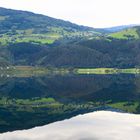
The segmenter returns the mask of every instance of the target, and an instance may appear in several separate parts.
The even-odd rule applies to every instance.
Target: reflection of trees
[[[94,75],[82,76],[78,75],[76,76],[56,76],[29,78],[1,79],[0,82],[0,92],[2,96],[8,96],[7,100],[7,104],[1,103],[0,113],[0,117],[6,124],[0,124],[0,131],[2,132],[12,130],[30,128],[34,126],[42,125],[50,123],[72,117],[76,115],[100,109],[104,109],[104,106],[108,106],[112,104],[112,107],[127,111],[128,110],[133,107],[133,110],[136,110],[135,114],[140,112],[140,104],[136,109],[135,102],[139,100],[139,91],[136,85],[139,85],[139,78],[133,76],[125,75]],[[4,114],[10,114],[6,118]],[[52,97],[54,99],[48,99],[48,97]],[[17,98],[22,98],[20,100]]]
[[[76,76],[54,76],[30,78],[19,78],[13,79],[13,81],[8,85],[8,81],[5,85],[10,86],[6,88],[5,89],[5,95],[7,94],[8,95],[12,98],[21,98],[26,99],[24,98],[45,97],[52,97],[62,102],[65,101],[89,101],[93,100],[100,101],[113,100],[115,101],[132,99],[136,97],[136,93],[139,91],[136,92],[136,89],[133,83],[135,77],[131,76],[127,76],[113,75],[115,76],[109,75],[95,75],[83,76],[78,75]],[[137,91],[139,86],[138,81],[140,80],[135,80],[135,85],[137,82]],[[14,84],[12,84],[13,82],[14,80]],[[11,90],[6,90],[9,89]]]
[[[85,100],[85,97],[87,97],[91,95],[92,94],[97,93],[95,92],[102,90],[100,89],[106,88],[110,86],[111,82],[110,78],[107,76],[101,76],[95,75],[93,76],[59,76],[47,78],[43,78],[36,80],[40,83],[43,83],[43,86],[50,92],[46,93],[50,96],[54,96],[52,97],[62,100]]]
[[[4,67],[8,65],[12,62],[13,58],[10,52],[6,47],[1,47],[0,45],[0,68],[1,66]]]
[[[83,97],[87,97],[96,92],[101,90],[103,88],[108,88],[111,83],[111,79],[110,81],[109,77],[103,76],[49,76],[51,77],[31,78],[13,78],[10,84],[10,80],[6,82],[4,87],[9,86],[6,88],[4,88],[6,93],[2,95],[9,95],[9,97],[14,98],[28,98],[49,96],[57,99],[58,100],[81,100],[85,98]],[[6,90],[9,89],[10,87],[10,90]],[[14,83],[14,84],[11,83],[15,82]],[[1,89],[3,89],[2,86]]]
[[[1,97],[6,96],[8,97],[10,92],[11,92],[15,84],[14,79],[5,77],[0,77],[0,95]]]
[[[136,85],[135,92],[135,93],[140,95],[140,76],[138,75],[137,74],[134,81],[135,87]]]
[[[140,114],[140,101],[139,104],[137,108],[137,112],[135,113]]]
[[[135,101],[137,99],[137,95],[135,93],[135,86],[133,82],[134,82],[134,78],[136,78],[132,75],[117,75],[115,76],[110,76],[110,83],[112,83],[108,86],[110,87],[104,88],[101,90],[97,92],[95,93],[97,94],[92,94],[91,98],[95,101],[100,101],[104,102],[108,101],[112,101],[113,103],[122,102]]]

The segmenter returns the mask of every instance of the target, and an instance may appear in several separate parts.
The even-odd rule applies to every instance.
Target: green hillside
[[[30,12],[13,10],[10,9],[0,8],[0,43],[3,45],[5,45],[12,42],[14,43],[17,42],[32,42],[44,44],[51,44],[56,40],[63,37],[69,37],[69,38],[77,36],[79,37],[86,36],[84,37],[91,36],[94,34],[96,35],[100,34],[94,29],[89,27],[84,26],[80,26],[67,21],[64,21],[59,19],[55,19],[47,16],[36,14]]]
[[[47,16],[36,14],[30,12],[14,10],[0,8],[0,66],[2,67],[10,65],[16,65],[52,67],[67,67],[86,68],[113,67],[122,68],[139,67],[140,63],[139,61],[140,57],[140,27],[131,27],[121,31],[109,34],[102,29],[97,29],[84,26],[80,26],[69,22],[57,19],[52,18]]]
[[[130,28],[123,30],[119,32],[114,32],[116,33],[109,34],[109,37],[112,37],[118,39],[139,39],[140,37],[138,33],[138,29],[134,27],[135,28]]]

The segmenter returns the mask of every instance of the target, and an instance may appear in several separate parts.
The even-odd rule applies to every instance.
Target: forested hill
[[[140,66],[140,27],[129,27],[119,31],[111,33],[105,30],[76,25],[76,24],[42,15],[36,14],[30,12],[13,10],[8,9],[0,8],[0,66],[15,65],[36,65],[41,66],[64,67],[119,67],[123,68]]]

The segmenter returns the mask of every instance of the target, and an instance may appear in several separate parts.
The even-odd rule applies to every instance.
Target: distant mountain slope
[[[5,45],[6,44],[9,42],[35,42],[44,44],[46,43],[50,44],[54,42],[56,40],[62,37],[73,37],[77,36],[78,37],[85,36],[85,37],[89,36],[93,36],[100,33],[95,29],[90,27],[82,26],[72,23],[71,22],[58,19],[57,19],[43,15],[25,11],[14,10],[2,8],[0,8],[0,33],[1,39],[0,37],[0,42]]]
[[[112,32],[118,32],[122,30],[128,29],[129,28],[137,26],[134,24],[130,24],[132,25],[125,25],[112,27],[106,28],[103,29],[106,31],[114,33]]]
[[[140,37],[140,33],[139,35],[140,28],[138,27],[131,27],[120,31],[109,34],[109,37],[112,37],[118,39],[130,39],[128,40],[133,39],[139,39]]]
[[[20,30],[25,29],[35,28],[39,29],[44,28],[44,29],[50,27],[62,27],[68,29],[83,31],[92,30],[94,29],[89,27],[84,26],[80,26],[76,24],[74,24],[70,22],[58,19],[57,19],[50,17],[39,14],[35,14],[31,12],[15,10],[8,9],[2,8],[0,8],[0,25],[3,30],[16,29]]]

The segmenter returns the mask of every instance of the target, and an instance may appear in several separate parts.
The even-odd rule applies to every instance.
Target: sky
[[[140,4],[140,0],[0,0],[0,7],[3,7],[13,9],[30,11],[41,14],[47,15],[56,18],[70,21],[74,23],[76,23],[80,25],[84,25],[99,28],[116,26],[120,25],[135,24],[140,24],[140,10],[139,6]]]

